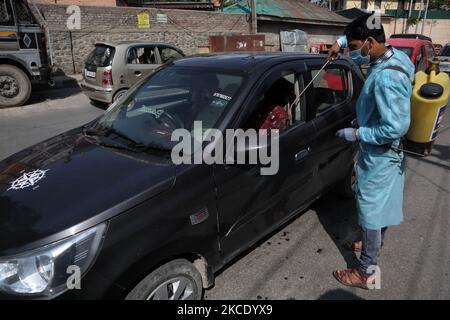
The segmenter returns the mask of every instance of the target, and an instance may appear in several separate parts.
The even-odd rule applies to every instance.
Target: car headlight
[[[65,239],[34,250],[10,257],[4,258],[0,258],[0,291],[8,294],[28,296],[45,296],[49,297],[64,291],[67,289],[67,280],[71,274],[67,269],[71,266],[78,267],[82,275],[89,269],[95,258],[103,237],[107,225],[104,223]]]

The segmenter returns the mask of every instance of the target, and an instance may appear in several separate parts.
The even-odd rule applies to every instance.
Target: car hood
[[[85,136],[77,129],[55,137],[24,150],[0,162],[0,257],[4,253],[26,248],[38,242],[45,241],[59,233],[67,235],[68,230],[74,233],[108,219],[170,188],[175,181],[175,169],[167,156],[150,152],[137,154],[101,147]]]

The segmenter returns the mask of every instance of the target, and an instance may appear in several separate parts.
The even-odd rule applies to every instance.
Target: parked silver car
[[[157,68],[171,59],[183,57],[184,53],[179,49],[171,45],[162,43],[129,41],[124,41],[116,44],[104,43],[96,43],[95,48],[89,55],[86,60],[83,72],[83,80],[81,86],[85,94],[92,100],[108,103],[111,103],[117,100],[134,84],[140,79],[143,78]]]

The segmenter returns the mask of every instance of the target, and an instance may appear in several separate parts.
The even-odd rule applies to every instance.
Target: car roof
[[[395,38],[394,38],[391,38],[387,40],[387,43],[392,45],[394,46],[407,47],[411,47],[413,48],[421,46],[423,44],[432,44],[430,41],[418,39]]]
[[[232,72],[251,72],[252,69],[265,63],[273,64],[302,59],[312,58],[317,59],[321,58],[323,59],[327,57],[325,55],[313,54],[288,53],[282,52],[232,52],[230,53],[219,53],[195,55],[178,59],[173,62],[173,65],[187,67],[198,67],[211,68],[225,70]]]
[[[128,40],[126,41],[120,41],[116,43],[103,42],[99,42],[95,43],[95,46],[100,45],[108,46],[113,47],[126,46],[135,45],[139,46],[140,45],[148,45],[165,46],[179,49],[173,45],[166,43],[150,41],[140,40],[135,40],[137,41],[132,40]]]

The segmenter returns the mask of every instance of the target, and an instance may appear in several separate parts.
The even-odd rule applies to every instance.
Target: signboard
[[[141,12],[137,15],[138,17],[138,28],[141,29],[146,29],[150,28],[150,16],[148,12],[144,11],[142,12]]]
[[[265,35],[230,35],[226,36],[209,36],[211,52],[225,52],[248,51],[265,51]]]
[[[156,19],[158,23],[167,23],[168,21],[167,15],[165,14],[157,14],[157,15]]]

